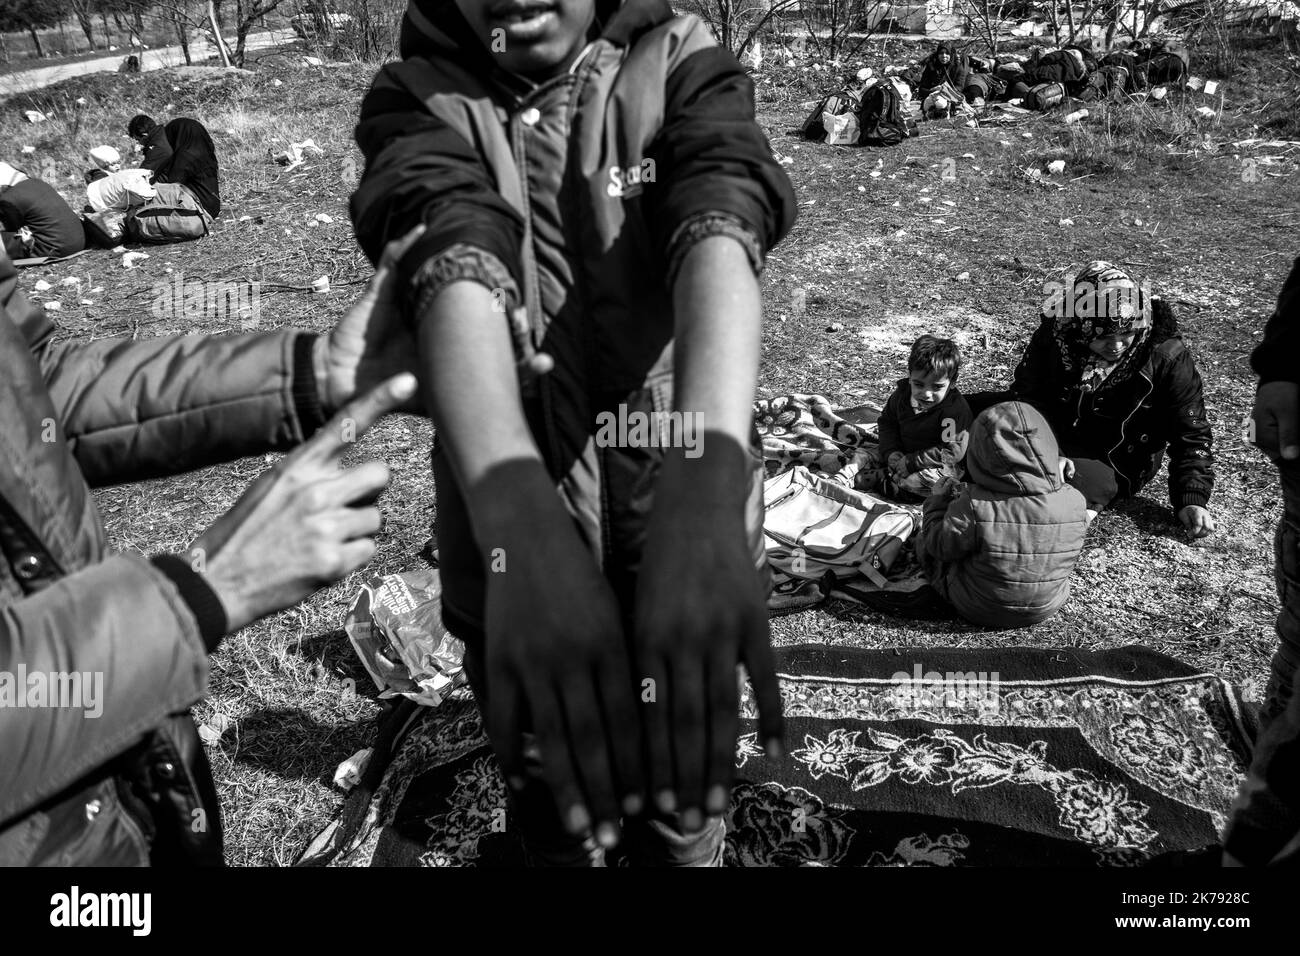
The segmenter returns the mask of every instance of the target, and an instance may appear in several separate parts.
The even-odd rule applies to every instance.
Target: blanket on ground
[[[789,754],[774,761],[756,744],[755,708],[748,691],[742,698],[736,781],[727,820],[725,864],[733,866],[804,866],[1136,865],[1215,844],[1249,757],[1254,724],[1230,684],[1138,645],[1094,654],[1070,649],[925,649],[872,650],[805,645],[777,650]],[[472,698],[460,692],[437,709],[419,708],[398,745],[391,760],[372,761],[383,775],[350,795],[339,817],[299,859],[302,865],[389,866],[509,866],[522,860],[505,801],[505,787]]]

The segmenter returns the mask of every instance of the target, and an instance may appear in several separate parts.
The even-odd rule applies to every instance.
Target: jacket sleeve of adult
[[[771,147],[755,118],[753,83],[733,55],[710,41],[710,45],[686,56],[666,77],[664,122],[645,152],[655,162],[656,189],[646,191],[646,215],[667,262],[669,282],[692,242],[714,231],[711,224],[721,219],[738,223],[744,234],[731,233],[746,245],[756,271],[760,270],[765,256],[788,232],[795,219],[796,200],[787,174],[773,157]]]
[[[1252,353],[1251,362],[1253,369],[1260,377],[1261,383],[1276,381],[1300,382],[1300,257],[1297,257],[1279,295],[1277,306],[1266,326],[1263,340]]]
[[[1059,365],[1052,321],[1045,318],[1033,334],[1013,374],[1011,390],[1015,395],[1016,400],[1027,402],[1046,415],[1056,402],[1056,397],[1064,383],[1059,379]]]
[[[978,546],[978,534],[968,491],[953,497],[942,495],[930,495],[922,505],[922,526],[917,538],[916,550],[918,558],[923,561],[950,562],[956,561],[975,551]]]
[[[36,351],[61,431],[88,483],[92,486],[164,476],[297,445],[323,424],[324,416],[316,389],[311,355],[314,336],[293,329],[254,334],[169,336],[140,341],[117,338],[86,343],[38,341]]]
[[[393,64],[380,70],[362,103],[355,138],[366,161],[365,173],[349,204],[357,240],[371,261],[377,263],[385,247],[423,225],[424,231],[398,260],[398,276],[408,305],[416,313],[427,296],[453,278],[471,278],[491,287],[503,280],[514,285],[512,299],[523,289],[521,254],[523,223],[518,213],[500,194],[477,148],[409,92],[395,73],[407,64]],[[504,279],[492,275],[493,269],[504,271]]]
[[[1163,377],[1163,394],[1160,398],[1168,416],[1169,494],[1175,512],[1189,505],[1207,506],[1214,484],[1212,433],[1204,404],[1202,382],[1190,352],[1184,347],[1179,350]]]
[[[140,165],[141,168],[155,172],[168,163],[172,157],[173,153],[170,143],[166,137],[164,127],[159,127],[147,143],[144,158]]]
[[[206,652],[194,614],[170,580],[155,565],[138,555],[122,554],[89,566],[0,609],[0,674],[14,679],[13,692],[32,702],[33,678],[44,680],[47,675],[79,675],[85,707],[43,706],[5,707],[0,726],[0,767],[0,824],[28,811],[135,744],[146,732],[195,703],[205,692],[208,669]]]

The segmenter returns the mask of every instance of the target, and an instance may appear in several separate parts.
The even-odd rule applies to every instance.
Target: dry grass
[[[961,384],[968,390],[1003,385],[1035,321],[1042,284],[1072,263],[1100,257],[1128,263],[1176,301],[1187,339],[1201,367],[1217,441],[1219,483],[1213,503],[1221,531],[1195,547],[1172,526],[1160,478],[1137,500],[1101,517],[1077,573],[1075,595],[1058,619],[1032,630],[990,634],[954,621],[910,621],[839,602],[774,621],[774,639],[865,646],[1075,646],[1091,650],[1141,642],[1242,683],[1257,694],[1274,641],[1270,538],[1279,500],[1275,473],[1239,436],[1253,393],[1246,361],[1294,253],[1295,154],[1264,166],[1254,182],[1243,181],[1241,158],[1223,146],[1181,154],[1191,142],[1226,142],[1270,116],[1269,95],[1285,96],[1284,77],[1267,89],[1229,89],[1224,117],[1207,129],[1187,127],[1174,106],[1166,116],[1116,108],[1079,129],[1048,115],[1011,130],[925,123],[921,137],[892,150],[858,150],[806,144],[791,136],[819,86],[795,69],[761,76],[759,114],[797,189],[801,215],[792,235],[772,256],[765,280],[766,321],[761,381],[775,391],[816,391],[849,405],[882,395],[901,373],[907,345],[922,329],[958,333],[968,357]],[[155,284],[183,276],[301,284],[328,273],[336,289],[326,296],[264,291],[263,325],[325,329],[342,313],[369,272],[347,226],[345,158],[357,157],[349,137],[371,69],[350,67],[229,74],[201,71],[98,77],[8,101],[0,119],[4,142],[37,146],[28,166],[46,164],[69,199],[77,199],[84,150],[103,141],[125,148],[124,123],[135,111],[200,117],[212,129],[222,155],[224,211],[215,235],[199,243],[154,249],[143,268],[126,272],[105,252],[24,274],[22,285],[80,275],[94,305],[63,295],[62,334],[76,338],[233,330],[239,321],[220,316],[188,321],[149,313]],[[222,797],[229,857],[234,864],[286,864],[330,817],[341,800],[328,781],[336,764],[369,741],[378,706],[340,628],[362,575],[355,575],[297,607],[231,636],[212,660],[211,697],[196,709],[197,718],[225,729],[209,750]],[[244,460],[165,481],[101,489],[95,494],[115,546],[149,553],[179,548],[232,502],[265,462]],[[376,427],[355,453],[388,460],[395,478],[383,501],[389,525],[370,573],[409,568],[429,533],[433,511],[427,457],[431,429],[424,421],[396,416]],[[327,152],[292,172],[270,164],[267,153],[310,136]],[[1068,163],[1065,175],[1034,183],[1021,172],[1060,158]],[[1260,50],[1242,57],[1261,78],[1284,72]],[[50,123],[30,127],[14,116],[29,105],[56,111]],[[795,289],[805,290],[805,311],[791,308]],[[1172,153],[1161,137],[1171,130],[1181,135]]]

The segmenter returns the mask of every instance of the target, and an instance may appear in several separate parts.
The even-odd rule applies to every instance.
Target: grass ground
[[[779,66],[758,76],[759,117],[796,188],[801,215],[790,237],[773,253],[766,276],[762,384],[775,392],[819,392],[844,405],[882,398],[902,370],[908,343],[923,330],[954,334],[968,355],[961,382],[968,391],[1003,385],[1035,322],[1043,284],[1073,263],[1101,257],[1128,264],[1176,302],[1185,337],[1202,370],[1218,458],[1217,535],[1193,546],[1173,524],[1160,477],[1137,499],[1101,516],[1076,574],[1074,596],[1058,618],[1033,630],[987,633],[954,621],[910,621],[840,602],[773,621],[774,640],[863,646],[1067,646],[1098,650],[1139,642],[1216,672],[1258,695],[1274,640],[1270,541],[1279,499],[1275,473],[1240,437],[1254,390],[1246,362],[1293,256],[1300,198],[1294,149],[1230,145],[1251,138],[1278,139],[1277,104],[1294,103],[1293,66],[1274,48],[1248,50],[1213,119],[1193,119],[1197,97],[1162,108],[1096,108],[1084,127],[1066,126],[1058,112],[1012,128],[923,123],[921,136],[891,150],[867,150],[809,144],[792,135],[828,76]],[[128,271],[104,251],[24,274],[26,290],[43,277],[54,284],[63,335],[77,339],[235,330],[238,316],[174,317],[150,312],[160,284],[183,278],[303,284],[328,274],[335,290],[326,295],[264,290],[261,325],[327,329],[352,301],[370,272],[351,235],[345,206],[359,161],[349,136],[372,70],[357,66],[275,70],[269,66],[249,75],[202,70],[88,78],[9,100],[0,115],[0,140],[35,153],[1,158],[45,170],[70,199],[78,199],[82,156],[101,141],[126,149],[122,128],[133,112],[199,116],[212,130],[221,154],[225,211],[215,234],[201,243],[152,249],[143,267]],[[369,742],[378,705],[341,629],[361,573],[229,638],[212,660],[211,694],[195,715],[214,730],[208,749],[220,790],[232,864],[290,863],[340,804],[329,781],[336,764]],[[149,553],[180,548],[230,504],[266,463],[258,458],[157,482],[102,488],[95,495],[115,546]],[[367,435],[355,454],[388,460],[394,480],[384,499],[388,530],[368,574],[408,568],[428,536],[433,512],[427,456],[431,426],[415,418],[394,416]],[[290,172],[271,163],[267,154],[311,136],[326,152]],[[13,118],[30,105],[55,115],[37,128]],[[1027,176],[1058,157],[1067,163],[1064,175]],[[58,282],[81,276],[81,292],[71,295]]]

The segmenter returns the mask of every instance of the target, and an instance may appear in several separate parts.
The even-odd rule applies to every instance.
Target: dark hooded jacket
[[[1265,328],[1264,338],[1251,354],[1251,364],[1262,383],[1276,381],[1300,382],[1300,257],[1297,257],[1279,295],[1276,308]]]
[[[81,221],[69,205],[52,186],[39,179],[29,178],[12,186],[0,189],[0,222],[4,229],[15,232],[25,225],[31,230],[34,239],[28,253],[34,257],[60,257],[74,254],[85,249],[85,233]]]
[[[1031,403],[1047,418],[1067,455],[1095,459],[1114,468],[1121,497],[1133,496],[1154,477],[1168,451],[1170,500],[1175,512],[1188,505],[1207,506],[1214,484],[1211,428],[1207,418],[1201,380],[1192,357],[1179,336],[1176,317],[1164,300],[1152,299],[1152,333],[1138,347],[1145,353],[1134,373],[1119,381],[1108,381],[1092,394],[1082,394],[1065,366],[1054,336],[1056,319],[1044,315],[1015,371],[1011,390],[1017,399]]]
[[[221,208],[218,178],[218,165],[214,144],[206,128],[195,119],[180,118],[170,121],[165,128],[172,150],[172,155],[156,169],[154,182],[173,183],[185,186],[214,218],[219,215]]]
[[[413,0],[402,24],[401,61],[381,68],[362,104],[356,139],[366,159],[366,173],[350,203],[355,232],[364,252],[377,261],[387,244],[426,227],[398,262],[397,275],[412,316],[420,316],[448,279],[467,279],[501,291],[509,312],[521,303],[529,325],[515,336],[516,349],[536,348],[551,355],[555,368],[524,392],[524,412],[543,459],[582,536],[621,598],[630,598],[663,450],[619,447],[598,440],[597,423],[605,414],[667,412],[672,409],[673,270],[690,244],[707,235],[727,234],[744,244],[755,267],[793,223],[794,191],[754,117],[753,86],[745,71],[696,17],[675,15],[666,0],[630,0],[597,4],[597,35],[568,71],[539,85],[502,71],[450,0]],[[439,448],[433,455],[445,622],[456,635],[473,641],[481,635],[485,610],[485,560],[472,535],[459,487]],[[750,531],[756,563],[762,561],[761,457],[755,451]]]
[[[155,172],[171,160],[173,153],[172,145],[168,139],[166,128],[161,125],[155,125],[142,146],[142,161],[139,165],[141,168]]]
[[[996,405],[979,415],[973,425],[965,463],[971,479],[956,496],[934,495],[924,502],[922,528],[915,548],[932,586],[959,614],[973,622],[993,629],[1034,625],[1053,616],[1070,596],[1070,576],[1083,546],[1088,523],[1084,495],[1062,481],[1059,471],[1060,456],[1054,435],[1044,418],[1027,403],[1010,402]]]
[[[931,92],[946,82],[951,84],[957,91],[963,91],[967,84],[968,68],[966,58],[949,44],[943,43],[925,60],[918,86],[918,97],[923,100]],[[950,58],[947,64],[940,63],[938,57],[943,50],[947,52]]]
[[[932,408],[918,413],[911,408],[911,390],[908,378],[900,380],[881,413],[878,424],[880,458],[886,462],[892,453],[897,451],[906,454],[908,472],[914,472],[943,465],[947,462],[959,463],[966,454],[969,427],[973,419],[972,411],[955,384],[951,385],[943,400]]]

